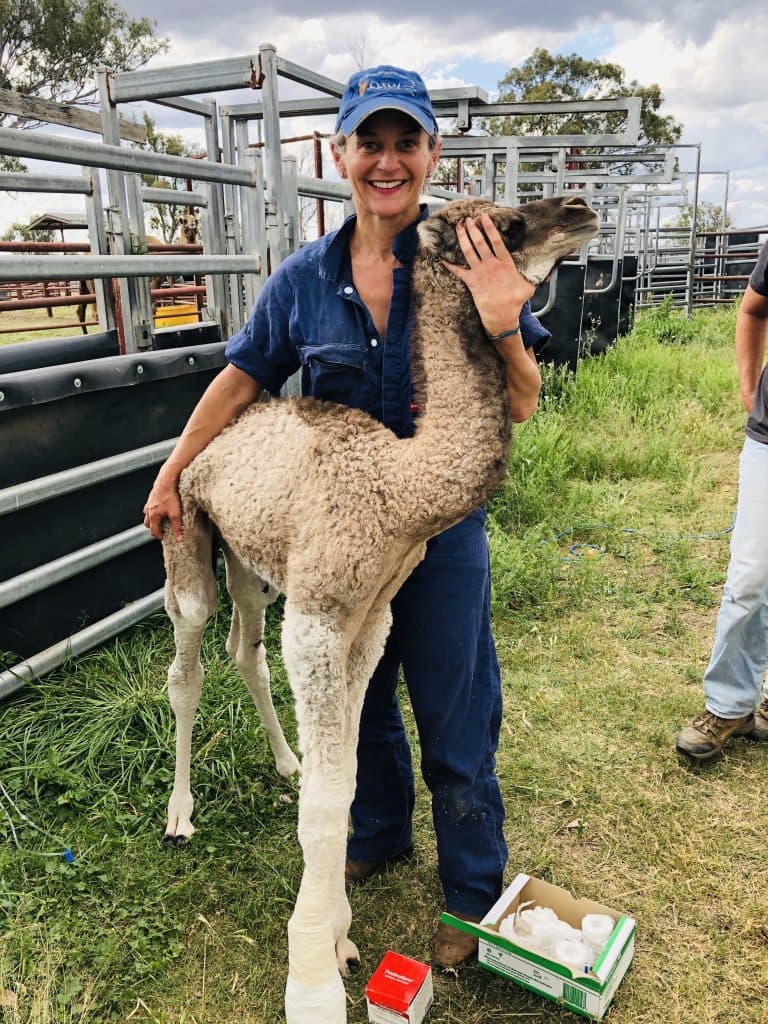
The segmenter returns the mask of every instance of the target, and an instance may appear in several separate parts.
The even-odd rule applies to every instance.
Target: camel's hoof
[[[342,977],[346,978],[355,973],[360,969],[361,964],[359,952],[357,948],[353,942],[347,938],[337,942],[336,949],[336,955],[339,972]]]
[[[181,848],[187,845],[189,838],[183,835],[175,835],[165,834],[162,840],[175,848]]]
[[[295,775],[301,776],[301,766],[299,761],[291,752],[289,756],[283,757],[276,761],[276,769],[279,775],[285,778],[289,778]]]

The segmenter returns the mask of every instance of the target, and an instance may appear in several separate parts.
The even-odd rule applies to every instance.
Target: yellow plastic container
[[[192,303],[169,306],[161,306],[156,309],[154,319],[155,327],[162,328],[184,324],[197,323],[199,319],[197,305]]]

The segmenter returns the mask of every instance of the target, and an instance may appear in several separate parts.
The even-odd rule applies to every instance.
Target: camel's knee
[[[343,763],[331,769],[327,767],[319,772],[313,769],[310,758],[309,764],[305,761],[303,779],[299,802],[298,837],[306,860],[326,865],[329,870],[344,857],[349,809],[354,791],[354,771],[350,779],[347,759]]]
[[[268,689],[270,682],[270,675],[264,643],[261,638],[254,642],[247,642],[245,637],[242,637],[234,652],[229,652],[241,673],[251,689],[251,683],[255,682]]]
[[[166,611],[176,630],[186,634],[202,633],[206,623],[216,609],[215,580],[212,588],[207,585],[199,590],[183,589],[167,580],[165,587],[164,600]]]

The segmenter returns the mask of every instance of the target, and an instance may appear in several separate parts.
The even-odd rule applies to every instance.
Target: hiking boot
[[[726,741],[733,736],[743,736],[752,734],[755,727],[755,713],[732,719],[721,718],[707,709],[681,730],[676,739],[676,748],[679,752],[699,761],[708,759],[721,752]],[[768,719],[765,725],[768,729]]]
[[[760,741],[768,741],[768,697],[765,697],[758,706],[754,714],[754,729],[749,735],[749,739]]]
[[[471,961],[476,957],[478,949],[478,938],[441,921],[438,926],[433,938],[433,959],[436,965],[446,970],[455,970]],[[481,918],[449,911],[455,917],[467,922],[476,924],[480,922]]]
[[[399,854],[391,858],[378,861],[358,861],[347,858],[345,864],[345,881],[347,885],[355,885],[363,883],[376,874],[401,861],[410,859],[413,854],[413,844]]]

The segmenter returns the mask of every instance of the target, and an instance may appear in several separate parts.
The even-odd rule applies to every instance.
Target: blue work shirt
[[[391,249],[400,266],[393,268],[393,287],[385,337],[381,338],[369,311],[358,293],[353,280],[349,245],[357,216],[351,215],[338,230],[310,243],[286,259],[267,280],[244,327],[229,340],[225,352],[228,361],[254,378],[266,389],[276,395],[288,377],[301,368],[303,394],[364,410],[401,437],[413,436],[412,392],[410,364],[411,275],[417,247],[417,224],[429,215],[425,204],[418,219],[397,235]],[[526,348],[550,336],[531,313],[527,302],[521,313],[521,332]]]

